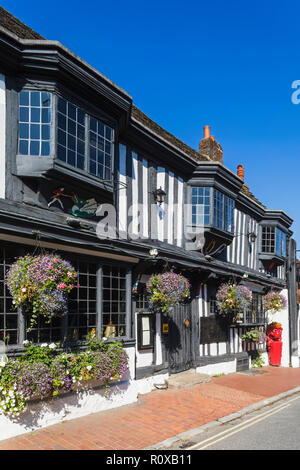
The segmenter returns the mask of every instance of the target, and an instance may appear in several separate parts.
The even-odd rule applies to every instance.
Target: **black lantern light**
[[[257,235],[253,232],[249,233],[248,235],[250,242],[254,243],[256,241]]]
[[[156,202],[160,205],[165,202],[166,192],[160,187],[161,188],[157,189],[153,192]]]

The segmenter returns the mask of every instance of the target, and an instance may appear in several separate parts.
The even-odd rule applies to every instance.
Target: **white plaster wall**
[[[196,372],[211,375],[223,374],[227,374],[236,372],[236,360],[232,360],[234,361],[230,361],[221,363],[209,364],[205,366],[201,366],[196,368]]]
[[[156,331],[155,338],[156,358],[156,365],[158,365],[162,364],[163,360],[162,355],[162,340],[161,321],[161,314],[159,313],[157,314],[156,315]]]
[[[0,74],[0,198],[5,198],[5,183],[6,161],[5,157],[6,139],[6,93],[5,76],[2,74]]]
[[[170,375],[167,373],[165,374],[160,374],[153,376],[140,379],[135,382],[137,389],[137,393],[140,394],[146,394],[150,392],[155,389],[155,384],[161,385],[165,383]]]

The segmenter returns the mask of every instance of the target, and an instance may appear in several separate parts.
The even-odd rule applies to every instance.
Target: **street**
[[[185,450],[300,450],[300,393],[296,395],[280,401],[272,405],[265,407],[258,411],[248,414],[242,418],[232,421],[225,425],[217,427],[213,430],[206,432],[192,439],[194,443],[190,442],[185,445],[181,443],[181,448],[185,448]]]

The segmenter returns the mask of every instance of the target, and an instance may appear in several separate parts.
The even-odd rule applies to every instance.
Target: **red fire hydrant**
[[[267,326],[266,334],[267,336],[267,347],[269,355],[269,361],[270,365],[275,366],[281,366],[282,346],[282,331],[283,329],[280,323],[273,322]]]

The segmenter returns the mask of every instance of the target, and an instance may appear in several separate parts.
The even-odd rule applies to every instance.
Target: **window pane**
[[[40,107],[40,92],[30,92],[30,102],[31,106],[38,107]]]
[[[19,153],[22,155],[28,155],[28,141],[26,140],[20,140],[19,143]]]
[[[122,336],[126,335],[125,319],[126,313],[126,302],[122,299],[126,300],[126,291],[122,291],[120,287],[121,280],[126,277],[126,271],[121,268],[115,268],[108,266],[104,266],[103,269],[104,276],[103,277],[103,285],[107,285],[107,288],[103,290],[103,298],[102,307],[103,315],[102,319],[103,329],[102,334],[107,337],[112,336],[122,335]]]
[[[20,105],[27,106],[29,106],[29,92],[23,91],[21,91],[20,94]]]
[[[20,124],[19,127],[19,135],[20,139],[28,139],[29,137],[29,125],[27,124]]]
[[[38,141],[39,142],[33,141],[31,141],[30,144],[30,155],[37,156],[40,154],[40,142]]]
[[[43,140],[42,144],[41,155],[44,156],[49,156],[50,154],[50,143],[48,142],[44,142]]]
[[[58,105],[59,112],[58,115],[58,158],[63,161],[65,161],[72,166],[79,169],[84,169],[85,165],[84,156],[85,158],[85,113],[80,109],[71,103],[59,98]],[[66,151],[62,151],[62,146],[66,147]]]
[[[219,190],[214,189],[214,226],[220,229],[224,229],[224,195],[218,191]]]
[[[209,224],[210,214],[210,197],[209,188],[199,187],[192,187],[192,221],[193,225],[202,226],[200,225]],[[208,188],[208,192],[206,191]]]
[[[99,121],[94,118],[90,117],[89,122],[89,153],[90,157],[89,168],[89,172],[97,176],[101,179],[109,180],[111,179],[112,163],[113,145],[112,147],[113,130]],[[105,163],[104,150],[107,154],[107,162]],[[104,137],[105,136],[110,140],[105,140]],[[103,166],[106,165],[106,168]]]
[[[50,130],[51,122],[51,94],[47,92],[33,91],[21,91],[20,94],[19,137],[19,151],[21,155],[50,156],[50,142],[51,134]],[[46,125],[41,125],[41,121],[49,123]],[[42,144],[41,139],[45,142]]]

